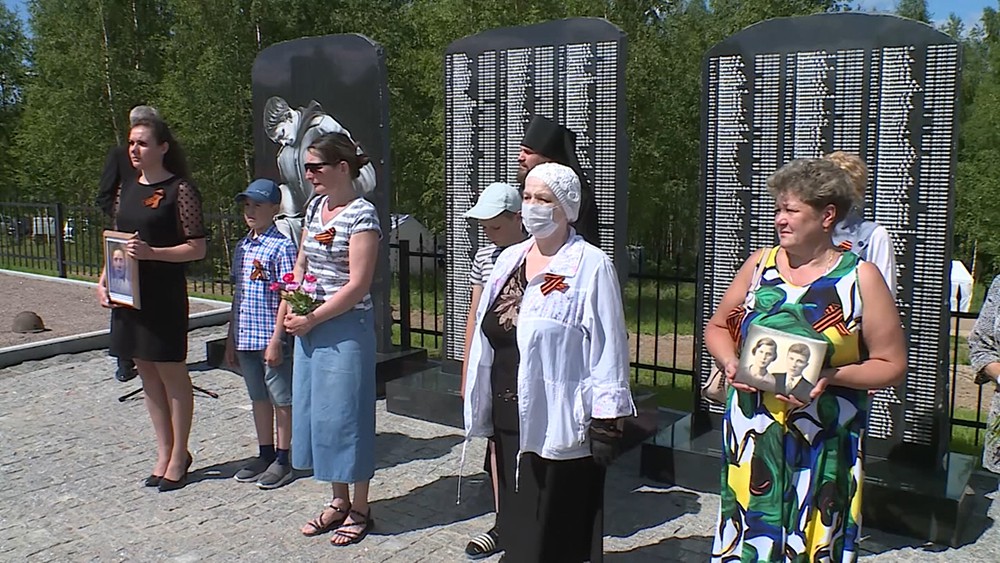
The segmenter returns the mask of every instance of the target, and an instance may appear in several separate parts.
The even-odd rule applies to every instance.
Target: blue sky
[[[927,4],[932,20],[937,21],[946,20],[951,12],[963,19],[967,27],[971,27],[977,23],[984,7],[990,6],[997,10],[998,0],[928,0]],[[864,9],[876,11],[892,11],[897,0],[852,0],[852,3]]]
[[[931,13],[932,19],[936,21],[941,21],[946,19],[950,13],[955,13],[964,20],[969,28],[976,23],[984,7],[991,6],[997,10],[999,0],[928,0],[928,8]],[[851,0],[853,4],[863,9],[877,11],[891,11],[896,4],[896,0]],[[23,19],[27,20],[26,8],[27,0],[0,0],[20,15]]]

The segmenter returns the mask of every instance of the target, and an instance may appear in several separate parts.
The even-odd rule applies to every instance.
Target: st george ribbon
[[[907,381],[902,386],[878,391],[871,404],[867,452],[882,457],[901,455],[931,466],[940,462],[949,442],[947,356],[949,278],[952,243],[953,178],[955,169],[960,65],[960,49],[957,41],[925,24],[888,15],[842,13],[770,20],[747,28],[711,48],[703,65],[703,229],[698,301],[699,376],[706,381],[712,361],[700,339],[704,326],[742,263],[753,250],[777,244],[773,223],[774,201],[766,188],[767,177],[789,160],[842,150],[860,155],[870,169],[865,216],[884,226],[892,236],[898,270],[897,297],[909,349]],[[701,401],[699,410],[719,410]]]
[[[575,18],[522,27],[494,29],[453,42],[445,53],[446,218],[448,259],[445,325],[445,359],[462,360],[465,321],[470,302],[470,271],[475,251],[489,243],[480,229],[472,226],[462,217],[485,187],[494,182],[516,183],[520,142],[532,115],[539,114],[555,121],[576,133],[576,156],[596,195],[602,249],[612,256],[622,274],[627,264],[625,249],[628,147],[625,131],[625,81],[626,35],[617,27],[602,19]]]

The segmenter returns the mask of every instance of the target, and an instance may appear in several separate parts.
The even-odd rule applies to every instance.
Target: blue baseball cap
[[[244,198],[248,198],[259,203],[268,203],[277,204],[281,202],[281,193],[277,183],[269,179],[262,179],[253,180],[246,189],[246,190],[235,196],[235,200],[239,202]]]

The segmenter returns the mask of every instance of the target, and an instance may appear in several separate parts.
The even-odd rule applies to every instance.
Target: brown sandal
[[[333,538],[330,541],[332,545],[339,547],[352,545],[360,542],[371,530],[374,525],[374,519],[370,517],[371,511],[366,515],[352,509],[349,512],[350,516],[354,521],[349,524],[342,524],[335,530]],[[333,540],[338,538],[345,538],[349,541],[342,543],[338,543]]]
[[[328,502],[324,507],[323,511],[314,519],[309,521],[306,525],[312,527],[312,532],[302,531],[303,535],[308,537],[312,537],[324,534],[340,526],[346,519],[350,510],[346,511],[342,508],[334,505]],[[330,520],[325,522],[323,518],[327,513],[327,509],[332,509],[336,516]]]

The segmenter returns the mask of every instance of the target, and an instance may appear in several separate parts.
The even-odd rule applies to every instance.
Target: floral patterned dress
[[[867,392],[832,386],[805,408],[793,409],[769,393],[743,393],[730,388],[724,418],[724,445],[720,512],[712,553],[712,561],[726,562],[829,561],[856,561],[861,519],[861,491],[864,478],[862,444],[867,415]],[[749,290],[746,301],[729,315],[729,329],[739,345],[751,325],[756,324],[828,342],[824,367],[849,364],[860,360],[861,302],[857,279],[858,256],[845,252],[831,270],[808,286],[797,286],[781,277],[776,265],[777,247],[766,251],[759,281]]]

